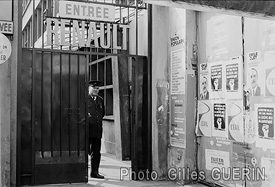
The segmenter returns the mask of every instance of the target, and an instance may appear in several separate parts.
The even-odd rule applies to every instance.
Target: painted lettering
[[[1,55],[0,58],[2,60],[6,60],[6,55]]]
[[[268,84],[275,84],[275,78],[269,78],[268,80]]]
[[[103,12],[104,18],[109,18],[108,13],[108,8],[103,8]]]
[[[101,16],[101,7],[97,7],[96,10],[96,17],[100,18]]]
[[[50,45],[74,46],[85,47],[91,47],[91,41],[95,42],[94,43],[94,47],[101,47],[107,49],[112,47],[114,49],[120,49],[127,50],[127,37],[129,26],[127,25],[122,25],[118,26],[122,29],[123,38],[122,36],[122,45],[118,44],[117,37],[118,39],[118,32],[117,34],[118,25],[109,23],[100,23],[100,25],[95,22],[79,21],[75,20],[71,21],[66,19],[59,20],[54,18],[47,18],[47,44]],[[67,40],[65,36],[69,36],[67,35],[71,35],[71,41]],[[67,26],[71,26],[73,29],[67,29]]]
[[[71,15],[71,9],[72,11],[71,7],[71,4],[66,4],[66,14]]]

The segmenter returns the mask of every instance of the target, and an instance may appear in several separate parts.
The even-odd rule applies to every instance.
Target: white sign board
[[[11,54],[11,50],[12,50],[10,41],[9,40],[4,34],[0,33],[0,64],[5,63],[9,58]]]
[[[66,1],[60,1],[59,4],[59,16],[65,18],[85,19],[91,20],[102,21],[108,21],[112,22],[115,21],[115,8],[114,6],[98,4],[86,3],[82,2]]]
[[[0,32],[6,34],[13,34],[13,22],[5,21],[0,21]]]

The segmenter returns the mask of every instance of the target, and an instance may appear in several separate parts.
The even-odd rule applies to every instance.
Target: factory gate
[[[121,18],[119,23],[103,23],[84,20],[67,19],[65,24],[60,18],[55,18],[47,15],[43,21],[42,31],[47,27],[47,37],[41,36],[41,48],[35,47],[35,41],[31,47],[22,49],[22,57],[18,72],[19,80],[18,85],[18,127],[17,156],[17,185],[27,185],[88,182],[88,121],[87,110],[88,82],[92,79],[99,79],[106,87],[107,79],[100,79],[101,74],[112,74],[115,67],[106,65],[101,73],[98,66],[92,67],[100,61],[111,59],[127,63],[126,68],[122,72],[133,70],[128,76],[132,76],[126,82],[132,81],[131,92],[129,91],[127,96],[129,103],[129,122],[128,129],[123,136],[121,141],[128,142],[131,149],[123,150],[123,156],[131,159],[133,171],[143,170],[150,167],[150,133],[148,110],[149,97],[148,80],[149,76],[147,58],[129,54],[129,30],[125,21]],[[109,32],[112,32],[112,40],[116,40],[107,49],[106,38],[110,38]],[[138,11],[138,6],[124,5],[118,6]],[[86,44],[81,43],[81,31]],[[105,103],[110,98],[104,97]],[[74,40],[78,33],[78,41]],[[89,33],[95,38],[89,38]],[[97,39],[94,34],[100,35]],[[100,96],[105,96],[101,91]],[[128,12],[128,24],[130,18]],[[62,33],[65,29],[64,38]],[[70,46],[61,45],[65,43]],[[128,141],[124,137],[129,137]],[[113,85],[114,90],[116,85]]]

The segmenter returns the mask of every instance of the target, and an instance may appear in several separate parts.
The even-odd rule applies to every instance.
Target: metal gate
[[[88,80],[99,78],[94,73],[101,74],[95,67],[97,62],[113,57],[128,59],[120,63],[128,63],[131,57],[138,57],[138,42],[136,42],[136,54],[129,54],[129,35],[128,24],[136,18],[136,41],[138,41],[138,15],[139,11],[146,8],[143,2],[135,0],[125,1],[76,1],[64,1],[63,3],[85,3],[97,6],[114,6],[119,16],[112,21],[103,23],[99,21],[83,19],[57,17],[58,1],[48,0],[40,1],[31,1],[33,12],[32,17],[23,32],[23,48],[21,65],[18,71],[19,82],[18,102],[17,181],[17,185],[29,185],[57,183],[76,183],[88,181],[88,136],[87,107],[85,102],[88,96]],[[123,142],[130,142],[131,145],[122,143],[122,152],[123,156],[134,160],[147,151],[147,156],[132,164],[135,169],[144,169],[143,164],[151,153],[149,144],[150,137],[141,142],[131,142],[130,133],[139,132],[142,127],[150,129],[149,124],[144,121],[136,121],[133,126],[128,126],[132,116],[128,113],[130,117],[121,123],[130,127],[121,138]],[[130,94],[123,91],[124,100],[130,100]],[[146,78],[137,84],[148,87]],[[142,93],[134,92],[141,96],[149,95],[147,91],[142,89]],[[135,139],[141,139],[144,134],[136,133]],[[141,70],[134,74],[136,78],[143,74]],[[139,102],[147,103],[147,100],[136,100],[134,106]],[[142,115],[141,110],[137,109],[139,116]],[[147,68],[140,63],[143,70]],[[134,90],[141,88],[135,85]],[[126,110],[121,108],[124,112],[119,115],[125,114]],[[132,152],[125,149],[131,147]],[[111,88],[107,83],[104,87]],[[114,40],[109,43],[108,38]],[[104,95],[105,91],[98,93]],[[121,73],[126,69],[121,68]],[[79,6],[74,4],[73,8]],[[125,126],[121,125],[121,129]]]
[[[64,54],[52,52],[35,51],[28,49],[23,49],[23,57],[22,62],[24,65],[21,70],[21,158],[21,184],[28,184],[62,183],[67,182],[87,182],[87,139],[86,110],[86,105],[85,101],[87,96],[86,85],[87,60],[86,55],[72,54]]]

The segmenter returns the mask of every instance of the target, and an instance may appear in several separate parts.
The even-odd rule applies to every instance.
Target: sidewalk
[[[100,168],[100,174],[104,175],[106,179],[100,179],[90,178],[89,176],[88,183],[84,184],[72,184],[44,185],[40,185],[40,187],[92,187],[96,186],[103,187],[153,187],[157,186],[170,187],[179,187],[183,185],[181,185],[171,181],[135,181],[129,180],[129,177],[125,177],[124,180],[120,180],[120,168],[122,167],[127,168],[131,168],[130,161],[119,161],[114,158],[114,156],[106,153],[102,153]],[[205,185],[199,184],[193,184],[189,185],[184,185],[184,187],[206,187]],[[89,168],[89,174],[90,172],[90,166]]]

